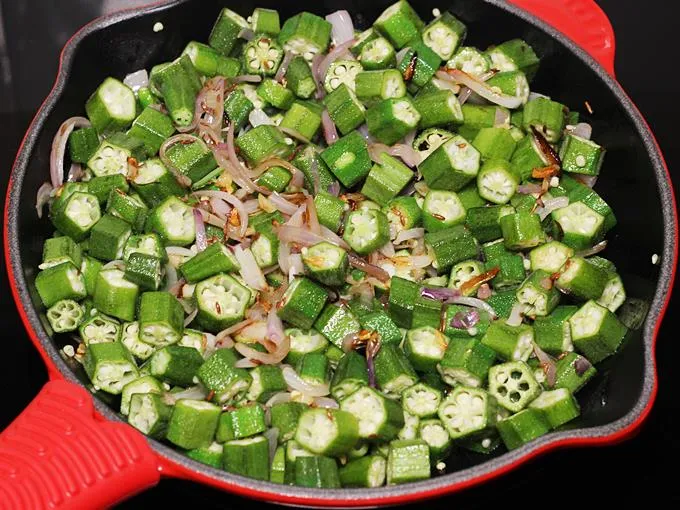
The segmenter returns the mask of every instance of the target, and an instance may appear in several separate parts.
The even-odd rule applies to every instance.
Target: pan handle
[[[531,13],[565,34],[592,56],[610,75],[614,76],[615,38],[613,29],[610,20],[600,7],[592,0],[507,0],[511,3]]]
[[[0,508],[58,508],[62,509],[105,508],[158,483],[160,476],[157,457],[143,435],[128,425],[109,422],[95,414],[92,397],[85,389],[73,383],[62,380],[56,380],[47,383],[31,403],[0,436]]]

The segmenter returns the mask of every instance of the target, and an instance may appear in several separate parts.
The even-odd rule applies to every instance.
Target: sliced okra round
[[[325,90],[329,93],[335,90],[342,84],[345,84],[353,93],[355,90],[355,80],[357,75],[362,71],[362,67],[360,63],[354,60],[337,60],[329,66],[323,81]]]
[[[50,325],[55,333],[60,333],[73,331],[77,329],[84,317],[84,311],[81,305],[70,299],[65,299],[57,302],[48,309],[46,313]]]
[[[512,412],[517,412],[524,408],[541,393],[541,387],[534,377],[531,369],[523,362],[518,362],[509,362],[493,366],[489,372],[489,393],[495,397],[499,404]]]
[[[484,390],[464,387],[460,386],[455,388],[441,403],[438,412],[439,417],[452,439],[457,439],[470,436],[483,431],[494,425],[496,418],[496,399]]]

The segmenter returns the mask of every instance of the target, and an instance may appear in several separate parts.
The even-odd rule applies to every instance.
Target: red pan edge
[[[616,444],[634,435],[649,415],[658,391],[658,376],[655,349],[660,327],[668,307],[670,299],[670,291],[662,304],[653,332],[651,357],[653,362],[654,382],[647,404],[634,421],[627,426],[613,433],[600,437],[567,438],[550,442],[505,465],[485,474],[447,486],[411,494],[371,498],[331,500],[290,496],[254,489],[211,477],[165,458],[155,452],[159,460],[158,471],[166,476],[188,479],[226,490],[245,497],[296,505],[317,505],[329,507],[364,507],[374,505],[403,504],[426,498],[432,498],[456,492],[498,477],[548,452],[567,447],[594,446],[604,446]],[[18,292],[16,278],[11,263],[5,263],[13,297],[19,314],[32,342],[45,362],[50,381],[64,378],[45,351],[36,332],[32,326]],[[57,78],[50,92],[37,111],[20,144],[14,162],[14,166],[38,117],[53,93],[62,70],[64,52],[78,35],[99,19],[95,19],[82,27],[66,41],[60,56]],[[678,254],[678,236],[677,203],[672,185],[669,191],[674,214],[673,231],[673,267],[669,283],[669,289],[673,288],[676,273]],[[10,260],[8,221],[9,215],[9,199],[12,182],[11,173],[5,199],[3,233],[3,248],[6,261]],[[672,183],[669,170],[657,141],[645,119],[635,107],[652,138],[666,174],[667,182]],[[540,19],[550,18],[549,7],[543,10],[540,5],[532,5],[529,13]],[[168,4],[164,1],[158,1],[143,7],[147,8]],[[601,64],[612,74],[608,60]],[[512,4],[524,4],[523,0],[510,0]],[[599,7],[593,1],[593,7],[606,17]],[[140,8],[129,8],[118,12],[136,11]],[[612,62],[614,49],[613,45],[609,48]],[[94,409],[98,418],[105,419]]]

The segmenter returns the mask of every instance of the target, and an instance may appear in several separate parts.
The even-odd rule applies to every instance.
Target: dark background
[[[675,297],[662,328],[657,345],[660,388],[655,407],[637,437],[620,445],[595,449],[566,450],[550,454],[498,480],[453,496],[431,502],[433,508],[485,508],[494,504],[506,506],[533,505],[581,508],[602,504],[610,506],[648,499],[653,502],[679,503],[680,495],[676,489],[678,469],[676,462],[680,452],[678,376],[672,372],[680,353],[673,317],[678,310]],[[56,74],[59,52],[66,41],[78,28],[103,12],[145,2],[138,0],[0,0],[0,195],[4,199],[7,180],[18,145],[32,117],[51,87]],[[680,182],[680,148],[676,143],[680,112],[674,68],[675,55],[671,43],[677,34],[677,24],[672,1],[646,0],[642,3],[614,0],[597,0],[612,21],[617,37],[616,73],[620,82],[647,119],[663,150],[676,185]],[[16,416],[38,391],[47,378],[44,366],[24,331],[8,289],[6,274],[2,270],[0,280],[3,374],[4,387],[0,417],[0,431]],[[188,505],[205,509],[254,504],[249,501],[209,488],[175,480],[163,480],[157,487],[126,502],[121,508],[147,507],[165,498],[177,506]]]

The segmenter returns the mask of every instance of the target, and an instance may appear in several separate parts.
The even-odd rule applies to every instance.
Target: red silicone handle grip
[[[76,384],[61,380],[47,383],[32,402],[0,436],[0,509],[68,509],[72,508],[85,509],[107,507],[158,483],[160,477],[157,458],[144,436],[130,426],[104,421],[95,414],[92,397],[86,390]]]
[[[507,0],[511,3],[520,7],[546,22],[569,37],[591,55],[610,74],[614,77],[615,36],[610,20],[594,0]]]

